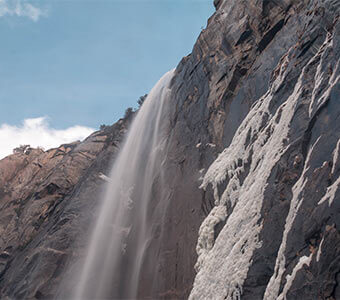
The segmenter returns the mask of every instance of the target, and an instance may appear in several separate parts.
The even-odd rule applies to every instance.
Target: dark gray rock
[[[222,298],[265,299],[336,299],[339,266],[338,231],[336,224],[339,218],[338,195],[339,178],[333,166],[338,164],[337,154],[339,150],[339,126],[336,121],[340,115],[339,100],[339,20],[340,4],[336,1],[312,1],[307,4],[291,2],[295,14],[289,17],[280,31],[276,33],[272,42],[263,50],[260,42],[260,51],[271,53],[270,48],[286,29],[300,33],[276,66],[272,68],[270,83],[264,96],[253,105],[243,123],[239,126],[231,144],[211,167],[205,178],[205,185],[213,184],[223,187],[217,191],[217,205],[203,223],[199,240],[198,272],[191,295],[192,299]],[[217,226],[213,221],[217,214],[223,212],[226,205],[228,212],[219,218],[223,228],[215,238],[214,231]],[[323,243],[328,239],[334,245],[333,250],[326,250]],[[247,161],[250,166],[238,167],[237,161]],[[270,35],[270,29],[261,41]],[[327,235],[329,230],[333,230],[333,235]],[[324,264],[322,255],[327,262],[327,268]],[[207,242],[213,235],[213,241]]]

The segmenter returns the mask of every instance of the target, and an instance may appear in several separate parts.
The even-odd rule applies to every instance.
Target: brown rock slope
[[[67,258],[80,254],[74,251],[74,241],[81,232],[87,229],[83,227],[90,222],[79,223],[82,206],[88,206],[87,213],[92,212],[91,207],[95,207],[100,194],[103,181],[100,177],[101,172],[108,172],[111,161],[117,151],[130,120],[121,120],[115,125],[94,133],[88,137],[85,141],[62,145],[58,148],[46,151],[35,149],[28,149],[24,152],[19,152],[0,160],[0,237],[0,294],[2,298],[6,296],[20,299],[27,298],[49,298],[56,289],[55,283],[60,281],[60,275]],[[87,187],[83,191],[79,191],[83,185]],[[92,220],[91,216],[86,216],[87,220]]]

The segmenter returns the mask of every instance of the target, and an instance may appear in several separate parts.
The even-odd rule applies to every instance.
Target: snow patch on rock
[[[197,273],[191,294],[189,299],[239,299],[242,293],[243,286],[252,262],[254,251],[262,246],[260,235],[262,228],[262,220],[261,211],[263,204],[264,196],[272,171],[294,141],[290,141],[291,125],[298,109],[305,100],[305,86],[312,81],[316,84],[311,87],[312,99],[306,113],[310,120],[316,117],[322,107],[327,104],[334,87],[339,81],[339,64],[337,64],[328,79],[323,78],[327,69],[329,73],[328,57],[332,52],[333,43],[331,35],[327,35],[324,43],[317,51],[302,70],[291,93],[287,99],[278,98],[278,92],[287,79],[288,75],[294,70],[296,53],[293,46],[281,60],[277,70],[277,74],[266,94],[256,102],[236,132],[230,146],[224,150],[212,164],[204,177],[201,188],[212,187],[216,206],[211,211],[202,224],[199,233],[197,248],[198,259],[196,266]],[[269,282],[264,295],[264,299],[273,300],[278,298],[282,279],[286,269],[286,248],[288,237],[300,208],[304,200],[304,191],[308,180],[309,164],[313,152],[317,145],[322,142],[319,137],[309,148],[306,154],[301,175],[292,188],[292,195],[281,244],[277,255],[274,272]],[[288,291],[298,270],[304,265],[308,265],[312,256],[302,258],[287,279],[286,288],[281,297]],[[325,198],[331,205],[340,184],[340,177],[328,189]],[[334,161],[338,161],[339,143],[334,153]],[[218,224],[220,228],[220,232],[214,232]]]
[[[294,268],[291,275],[287,275],[286,278],[286,283],[283,289],[283,292],[279,295],[278,300],[282,300],[286,299],[287,293],[291,287],[294,280],[298,271],[305,265],[309,266],[313,255],[312,253],[308,256],[302,256],[299,261]]]
[[[198,260],[196,266],[197,273],[190,299],[239,299],[242,292],[242,286],[247,276],[248,271],[251,264],[254,251],[262,246],[259,236],[262,228],[261,213],[262,203],[268,180],[272,170],[286,149],[285,141],[288,137],[289,128],[301,91],[299,83],[290,98],[274,113],[270,113],[270,106],[280,81],[283,81],[288,71],[291,67],[288,61],[282,64],[282,68],[272,88],[254,106],[237,131],[230,146],[222,152],[209,168],[200,187],[206,189],[209,184],[214,189],[215,207],[202,224],[199,233],[199,241],[197,245]],[[221,221],[226,222],[216,240],[214,240],[213,228]],[[226,188],[220,194],[219,187],[222,183],[226,183]],[[246,175],[244,182],[240,175]]]

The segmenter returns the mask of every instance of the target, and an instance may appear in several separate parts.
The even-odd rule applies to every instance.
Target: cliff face
[[[168,192],[165,200],[168,206],[159,236],[161,246],[156,260],[151,254],[145,261],[155,261],[158,276],[151,284],[147,268],[141,273],[139,297],[166,298],[183,298],[191,294],[192,299],[252,299],[335,299],[340,296],[338,287],[340,266],[339,205],[339,148],[340,128],[337,122],[340,114],[339,59],[339,4],[337,0],[316,1],[284,0],[269,1],[265,0],[215,0],[216,11],[199,37],[192,53],[179,63],[172,83],[167,150],[164,166]],[[27,154],[16,154],[0,161],[0,207],[1,211],[0,270],[0,295],[4,298],[46,298],[56,296],[62,278],[70,276],[69,262],[82,257],[89,225],[94,219],[104,177],[100,173],[106,174],[129,122],[125,120],[91,136],[81,144],[72,144],[45,152],[34,150]]]
[[[94,133],[81,143],[77,142],[46,151],[35,149],[28,149],[24,152],[11,155],[0,161],[0,208],[1,212],[0,225],[1,234],[0,247],[0,294],[2,299],[46,299],[54,296],[62,279],[65,275],[65,265],[68,260],[73,260],[82,255],[84,247],[84,237],[88,230],[88,225],[94,218],[94,214],[105,178],[102,174],[109,171],[110,165],[117,151],[130,120],[120,120],[117,124]]]
[[[196,265],[197,273],[191,299],[233,299],[242,293],[242,299],[262,299],[267,288],[267,299],[276,299],[271,294],[276,288],[280,294],[294,266],[301,266],[302,271],[296,271],[296,282],[288,285],[286,294],[293,298],[329,297],[335,291],[339,257],[337,247],[325,254],[325,265],[312,266],[314,275],[309,280],[303,279],[312,272],[298,261],[311,246],[316,253],[326,229],[330,230],[338,216],[336,206],[325,210],[321,206],[313,213],[313,207],[327,192],[319,190],[319,180],[310,175],[326,161],[331,161],[338,138],[336,120],[339,115],[335,108],[325,109],[327,103],[336,105],[339,98],[337,78],[339,55],[337,30],[339,5],[337,1],[215,1],[218,11],[209,19],[207,28],[202,32],[190,56],[183,59],[177,69],[178,74],[173,85],[172,128],[170,138],[169,179],[173,192],[166,228],[171,228],[163,244],[173,256],[166,268],[169,272],[164,282],[174,281],[171,285],[183,291],[191,285],[191,271],[194,265],[192,252],[197,243],[198,260]],[[297,181],[305,184],[304,178],[310,178],[310,184],[299,190],[309,192],[305,208],[301,207],[300,216],[294,218],[298,223],[290,229],[285,229],[285,224],[292,222],[290,208],[298,205],[293,195]],[[322,135],[326,142],[321,142],[316,161],[306,159],[314,142]],[[322,175],[324,188],[337,180],[338,175]],[[208,174],[204,176],[212,158],[226,147],[227,149],[210,168]],[[284,233],[294,233],[288,242],[283,240]],[[198,242],[195,236],[198,224],[202,220]],[[336,229],[330,244],[338,245]],[[307,285],[303,291],[292,293],[303,284]],[[199,190],[201,176],[205,190]],[[332,267],[325,267],[332,260]]]
[[[280,7],[284,12],[264,34],[257,44],[257,62],[264,56],[274,64],[262,70],[250,68],[240,90],[232,95],[234,103],[253,74],[259,74],[266,83],[265,94],[242,94],[254,103],[233,136],[230,145],[228,139],[222,141],[227,147],[212,164],[204,177],[202,187],[213,189],[214,206],[200,228],[197,248],[198,258],[196,266],[197,274],[190,299],[336,299],[340,297],[338,285],[340,268],[339,227],[339,160],[340,130],[337,120],[340,115],[340,82],[339,49],[340,25],[339,21],[340,5],[339,1],[277,1],[262,1],[262,13],[266,11],[265,4],[269,5],[269,18],[281,10],[274,9]],[[232,1],[219,2],[219,9],[229,22],[243,5],[235,1],[236,7],[232,8]],[[250,21],[247,31],[241,34],[253,36],[254,26]],[[277,43],[284,44],[289,47],[283,53],[275,49]],[[240,113],[231,105],[230,113],[239,117]],[[252,8],[256,1],[250,1],[248,7]],[[275,52],[281,56],[277,62]],[[220,136],[226,136],[226,130]],[[287,34],[292,38],[288,41]]]

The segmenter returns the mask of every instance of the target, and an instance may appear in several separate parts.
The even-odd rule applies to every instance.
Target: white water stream
[[[153,187],[157,180],[157,185],[162,184],[162,162],[164,158],[164,147],[166,140],[165,129],[168,125],[166,121],[166,103],[170,93],[169,87],[174,71],[170,71],[163,76],[151,91],[142,106],[131,126],[123,146],[113,165],[110,176],[110,180],[105,197],[102,202],[102,206],[88,246],[86,259],[75,290],[74,299],[136,298],[139,286],[139,278],[141,271],[145,264],[144,257],[155,232],[150,215],[150,210],[157,206],[157,201]],[[152,218],[157,217],[151,212]],[[150,201],[155,201],[151,205]]]

